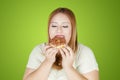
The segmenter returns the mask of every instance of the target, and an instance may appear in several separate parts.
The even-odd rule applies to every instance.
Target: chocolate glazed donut
[[[64,47],[64,46],[66,42],[64,37],[60,37],[56,36],[54,38],[50,40],[50,45],[53,47],[60,48]],[[55,59],[56,57],[56,59],[53,65],[53,68],[58,69],[62,69],[62,57],[60,51],[58,51],[58,54],[57,52]]]

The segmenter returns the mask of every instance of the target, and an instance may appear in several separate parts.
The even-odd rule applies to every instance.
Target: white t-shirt
[[[100,70],[98,69],[98,65],[97,63],[94,55],[91,49],[87,47],[82,44],[78,44],[78,49],[76,55],[75,61],[74,62],[73,67],[77,70],[82,74],[87,73],[94,70]],[[32,51],[29,57],[28,64],[27,63],[27,68],[36,69],[40,66],[40,64],[44,61],[45,57],[43,54],[43,49],[45,45],[44,43],[42,44],[40,44],[35,47]],[[48,80],[67,80],[66,74],[65,73],[63,69],[60,70],[52,69],[49,75]]]

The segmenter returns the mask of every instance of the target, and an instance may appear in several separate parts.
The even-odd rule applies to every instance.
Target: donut
[[[54,38],[50,40],[50,45],[53,47],[59,48],[63,48],[65,46],[66,42],[64,37],[60,37],[56,36]]]
[[[50,40],[50,46],[58,48],[58,49],[61,48],[65,47],[66,41],[64,37],[55,36],[54,38]],[[56,59],[53,65],[53,69],[54,68],[59,70],[62,69],[62,57],[60,52],[59,50],[55,57]]]

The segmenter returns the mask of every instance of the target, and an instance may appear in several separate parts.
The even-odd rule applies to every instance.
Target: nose
[[[62,27],[60,26],[58,27],[57,28],[57,33],[62,33]]]

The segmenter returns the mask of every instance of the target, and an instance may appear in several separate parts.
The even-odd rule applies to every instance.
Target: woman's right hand
[[[45,59],[48,63],[53,64],[55,61],[55,57],[58,51],[58,49],[50,46],[48,45],[47,44],[44,48],[44,53],[46,57],[46,59]]]

